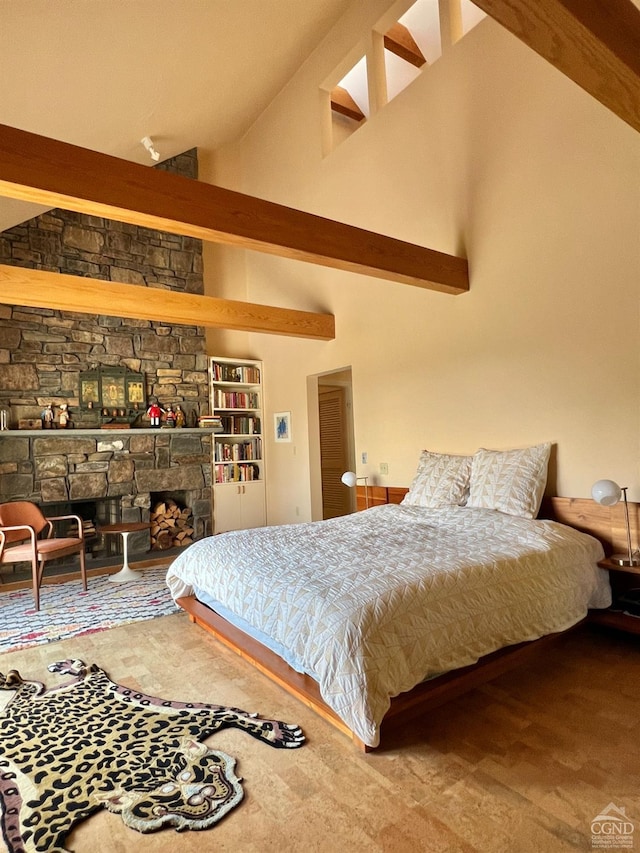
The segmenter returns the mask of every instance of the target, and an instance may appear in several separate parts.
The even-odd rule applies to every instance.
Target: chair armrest
[[[10,526],[4,525],[0,528],[0,532],[9,531],[25,530],[29,532],[30,535],[35,536],[35,532],[34,528],[28,525],[18,525]]]
[[[78,528],[78,538],[84,541],[84,532],[83,521],[80,516],[73,514],[68,515],[54,516],[47,516],[46,519],[50,524],[50,528],[48,538],[51,538],[53,531],[53,526],[52,522],[66,520],[75,520]]]
[[[24,536],[20,537],[21,538],[15,541],[23,541],[29,537],[34,545],[36,541],[35,529],[28,525],[19,525],[9,526],[5,525],[0,528],[0,556],[2,553],[6,543],[6,532],[11,531],[18,531],[22,530],[26,532]]]

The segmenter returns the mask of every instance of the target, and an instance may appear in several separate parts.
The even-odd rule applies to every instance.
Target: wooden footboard
[[[192,620],[267,676],[350,737],[355,737],[347,726],[323,700],[317,682],[309,676],[296,671],[274,652],[230,623],[194,596],[189,596],[176,599],[177,604],[188,613]]]
[[[323,700],[317,683],[310,676],[298,673],[275,653],[237,628],[193,596],[178,598],[176,603],[188,613],[192,620],[263,673],[352,739],[357,746],[364,751],[371,749],[361,741]],[[383,734],[389,731],[393,726],[441,705],[519,666],[557,640],[563,634],[553,634],[534,641],[521,643],[492,653],[480,659],[477,663],[429,680],[418,685],[413,690],[393,698],[382,727]]]

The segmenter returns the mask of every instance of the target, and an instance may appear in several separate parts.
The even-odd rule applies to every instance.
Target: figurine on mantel
[[[176,425],[176,417],[175,413],[171,404],[168,404],[167,408],[165,413],[164,426],[168,428],[174,428]]]
[[[42,423],[43,429],[52,429],[54,426],[54,420],[55,416],[53,406],[50,402],[44,409],[41,414]]]
[[[60,406],[60,411],[58,417],[58,424],[60,429],[66,429],[71,427],[70,418],[70,414],[68,410],[68,404],[63,402]]]
[[[180,404],[176,405],[175,420],[175,426],[178,428],[184,428],[186,419],[185,414]]]
[[[164,410],[159,404],[157,398],[153,397],[152,396],[150,405],[147,411],[147,415],[150,419],[150,423],[151,427],[159,427]]]

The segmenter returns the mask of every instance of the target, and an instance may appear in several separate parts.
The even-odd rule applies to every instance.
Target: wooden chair
[[[36,611],[40,609],[39,596],[45,564],[49,561],[76,553],[80,554],[80,568],[84,590],[87,590],[84,532],[82,519],[76,515],[45,517],[38,506],[28,501],[16,501],[0,504],[0,564],[23,562],[30,562],[32,567],[33,593]],[[53,521],[76,520],[78,536],[55,537]]]

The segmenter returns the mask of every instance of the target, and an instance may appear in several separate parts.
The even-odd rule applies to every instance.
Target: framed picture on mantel
[[[146,409],[146,391],[144,374],[132,372],[125,368],[104,366],[90,371],[81,372],[79,376],[79,398],[80,408],[86,411],[95,410],[105,417],[129,420]]]

